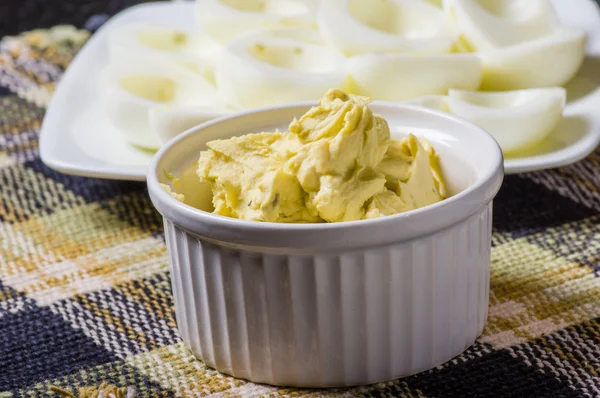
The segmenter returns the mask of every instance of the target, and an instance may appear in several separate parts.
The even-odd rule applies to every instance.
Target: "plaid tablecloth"
[[[52,171],[41,163],[38,151],[38,134],[45,107],[61,74],[87,35],[60,30],[27,33],[15,38],[5,37],[0,44],[0,397],[56,396],[49,388],[54,385],[77,394],[78,387],[106,384],[135,389],[137,396],[369,396],[466,397],[470,396],[599,397],[600,389],[600,150],[578,164],[561,169],[507,177],[495,204],[489,320],[481,338],[463,354],[435,370],[393,382],[351,389],[313,390],[283,389],[253,384],[216,373],[194,358],[181,342],[177,333],[161,219],[152,207],[144,184],[72,177]]]

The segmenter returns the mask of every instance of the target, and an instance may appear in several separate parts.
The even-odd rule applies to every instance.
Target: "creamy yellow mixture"
[[[186,201],[185,200],[185,195],[176,192],[172,190],[171,189],[169,185],[165,184],[160,184],[164,190],[168,193],[173,197],[179,201],[182,202]]]
[[[319,106],[314,107],[299,119],[292,122],[287,132],[264,132],[208,142],[208,150],[201,152],[197,172],[202,182],[210,182],[213,194],[214,213],[240,219],[271,222],[337,222],[372,218],[394,214],[426,206],[442,200],[447,196],[440,169],[438,155],[425,139],[410,135],[402,141],[392,140],[387,122],[381,117],[372,113],[368,106],[369,98],[345,94],[338,90],[330,90],[319,102]]]

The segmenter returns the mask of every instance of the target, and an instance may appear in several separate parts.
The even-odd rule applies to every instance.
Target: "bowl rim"
[[[232,246],[255,246],[296,249],[322,249],[340,246],[348,248],[378,245],[388,242],[405,241],[443,230],[476,213],[489,204],[499,190],[504,176],[503,153],[494,138],[483,129],[463,119],[447,113],[410,104],[388,101],[372,101],[372,105],[411,110],[448,122],[457,123],[477,133],[482,141],[490,147],[489,164],[471,185],[457,194],[437,203],[411,211],[373,219],[327,223],[311,223],[295,224],[241,220],[207,212],[178,201],[162,188],[159,178],[160,174],[159,168],[162,158],[175,149],[181,142],[194,135],[201,134],[204,129],[236,119],[261,113],[266,115],[285,109],[316,106],[317,101],[300,101],[242,111],[211,120],[193,127],[171,140],[158,151],[151,160],[146,179],[149,193],[154,206],[166,219],[188,232],[216,242],[226,242]],[[381,232],[389,231],[395,228],[396,232],[393,237]],[[406,227],[398,233],[398,223]],[[327,238],[332,238],[336,242],[322,242]],[[302,240],[295,243],[294,239]]]

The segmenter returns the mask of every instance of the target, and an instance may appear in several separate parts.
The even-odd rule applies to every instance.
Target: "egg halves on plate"
[[[257,29],[269,27],[270,28],[290,26],[295,27],[315,27],[315,12],[318,0],[196,0],[197,18],[204,32],[218,42],[224,45],[228,44],[231,40],[240,35]]]
[[[148,149],[156,149],[160,147],[161,143],[150,127],[149,120],[149,111],[154,107],[167,105],[176,106],[194,106],[212,109],[219,107],[218,96],[215,87],[202,76],[174,63],[158,61],[157,59],[150,59],[138,58],[139,62],[127,62],[123,60],[115,60],[103,71],[104,97],[104,102],[109,119],[129,143]]]
[[[440,53],[449,52],[452,48],[459,35],[458,29],[442,10],[430,4],[420,0],[327,0],[319,3],[318,20],[319,29],[325,40],[348,56],[370,53]]]
[[[455,88],[467,90],[476,90],[480,87],[482,75],[482,66],[480,58],[473,54],[433,54],[429,55],[407,54],[377,54],[373,53],[352,57],[348,60],[349,90],[379,100],[402,101],[425,95],[438,94],[446,94],[450,88]]]
[[[484,70],[482,90],[513,90],[531,88],[560,86],[572,79],[579,69],[585,55],[585,32],[560,26],[551,2],[546,0],[446,0],[446,10],[455,20],[464,38],[469,44],[482,58]]]
[[[222,99],[226,105],[236,109],[245,109],[304,100],[313,100],[319,97],[330,88],[341,88],[346,80],[345,59],[340,52],[323,44],[316,31],[302,28],[282,28],[261,30],[237,37],[226,47],[216,70],[216,79]]]
[[[544,140],[556,127],[562,119],[566,100],[566,90],[559,87],[497,92],[480,92],[450,89],[447,96],[426,96],[409,101],[409,103],[434,109],[445,111],[468,120],[484,129],[496,139],[505,154],[510,154],[526,150]]]

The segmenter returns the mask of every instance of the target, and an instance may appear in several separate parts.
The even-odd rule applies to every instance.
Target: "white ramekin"
[[[254,110],[210,121],[186,132],[161,149],[152,162],[147,179],[152,202],[163,216],[178,326],[186,346],[209,366],[236,377],[276,385],[314,387],[359,385],[385,381],[427,370],[453,358],[472,344],[481,332],[487,318],[492,215],[492,201],[503,180],[503,156],[496,142],[485,131],[463,120],[444,113],[396,103],[374,102],[370,107],[389,121],[393,135],[410,131],[425,136],[439,152],[447,183],[456,194],[447,200],[419,210],[372,220],[339,223],[294,225],[245,221],[215,215],[178,202],[159,186],[170,182],[164,171],[183,175],[179,186],[191,201],[211,200],[210,190],[198,183],[192,167],[209,140],[285,127],[293,118],[302,115],[313,103],[299,103]]]

